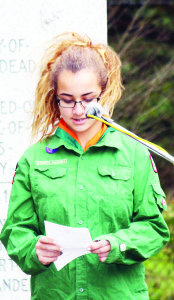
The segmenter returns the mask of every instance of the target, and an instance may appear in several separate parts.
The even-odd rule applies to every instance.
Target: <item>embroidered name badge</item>
[[[67,159],[63,159],[61,160],[57,160],[43,161],[35,161],[35,164],[38,165],[54,165],[63,164],[67,163]]]
[[[150,153],[150,158],[152,165],[153,171],[156,173],[158,173],[156,166],[152,157]]]

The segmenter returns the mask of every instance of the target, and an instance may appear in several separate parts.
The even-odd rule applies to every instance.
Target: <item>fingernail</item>
[[[86,249],[89,251],[91,251],[91,248],[89,247]]]
[[[53,241],[53,244],[58,245],[58,242],[57,241]]]
[[[63,250],[63,248],[61,246],[60,249],[61,253]]]

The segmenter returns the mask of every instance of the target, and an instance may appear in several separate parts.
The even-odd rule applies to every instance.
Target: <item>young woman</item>
[[[120,74],[121,62],[116,53],[110,47],[100,44],[93,44],[89,38],[69,33],[56,38],[53,44],[47,51],[43,59],[43,65],[40,78],[36,90],[33,129],[34,136],[41,132],[41,140],[25,151],[18,164],[11,194],[7,219],[1,234],[1,239],[7,250],[9,255],[27,274],[31,274],[31,299],[63,299],[94,299],[145,300],[149,299],[147,287],[144,281],[144,270],[143,261],[159,252],[169,239],[169,233],[161,211],[166,208],[165,196],[160,186],[158,175],[152,164],[152,159],[147,149],[128,137],[98,121],[86,118],[85,107],[92,102],[99,102],[110,116],[115,104],[120,99],[122,87]],[[58,259],[63,250],[59,242],[52,239],[45,235],[44,220],[72,227],[88,227],[94,242],[89,246],[91,253],[74,260],[58,272],[53,262]]]

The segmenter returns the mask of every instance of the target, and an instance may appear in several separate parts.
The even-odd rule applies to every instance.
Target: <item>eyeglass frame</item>
[[[65,107],[60,105],[60,101],[62,100],[65,101],[63,99],[59,99],[57,96],[56,100],[58,103],[60,107],[67,108],[75,108],[75,105],[78,103],[80,103],[84,109],[85,108],[87,107],[83,105],[82,102],[88,100],[90,99],[88,99],[84,100],[86,99],[80,101],[70,100],[74,102],[74,106],[70,107]],[[97,101],[97,103],[100,99],[100,97],[95,97],[91,100],[96,99]]]

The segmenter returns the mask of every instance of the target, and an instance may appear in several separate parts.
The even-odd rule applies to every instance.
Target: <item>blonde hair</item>
[[[52,45],[47,49],[42,59],[42,65],[40,77],[36,88],[34,108],[33,113],[32,134],[33,137],[37,136],[40,131],[41,135],[40,140],[53,134],[58,124],[60,117],[60,112],[56,101],[57,87],[57,78],[63,70],[70,70],[74,73],[85,68],[89,68],[98,74],[98,84],[101,86],[102,92],[100,103],[103,106],[107,106],[107,109],[110,116],[112,115],[115,104],[120,98],[122,93],[121,72],[120,73],[121,66],[121,62],[118,56],[110,47],[103,44],[93,44],[90,38],[85,35],[83,37],[76,33],[64,33],[55,38]]]

